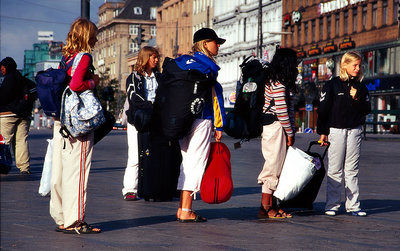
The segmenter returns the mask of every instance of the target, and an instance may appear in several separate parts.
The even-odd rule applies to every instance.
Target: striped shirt
[[[289,108],[287,102],[285,90],[285,86],[279,82],[274,83],[270,83],[270,85],[266,85],[264,97],[265,97],[265,103],[263,109],[263,113],[275,114],[285,131],[287,135],[292,137],[295,133],[294,112],[294,105],[293,96],[290,92],[290,97]],[[270,104],[273,98],[276,105],[271,106],[271,108],[266,112],[267,108],[271,105]]]

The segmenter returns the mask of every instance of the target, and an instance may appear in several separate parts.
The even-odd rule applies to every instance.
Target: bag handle
[[[320,142],[318,141],[311,141],[309,144],[309,146],[307,150],[307,152],[310,152],[311,147],[314,145],[320,145]],[[322,158],[322,160],[325,158],[327,151],[330,145],[330,142],[326,142],[327,144],[323,154],[321,158]]]

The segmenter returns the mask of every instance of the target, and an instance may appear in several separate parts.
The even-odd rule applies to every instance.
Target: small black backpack
[[[268,64],[257,58],[251,56],[246,58],[240,66],[242,74],[240,81],[237,82],[236,95],[236,100],[233,111],[229,112],[226,117],[226,125],[224,126],[224,130],[229,136],[244,140],[244,139],[249,140],[249,139],[259,137],[262,132],[262,111],[264,103],[264,98],[265,86],[268,76]]]

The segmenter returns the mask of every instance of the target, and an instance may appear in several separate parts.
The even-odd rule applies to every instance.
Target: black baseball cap
[[[217,44],[222,44],[227,40],[217,36],[216,32],[212,29],[208,28],[203,28],[196,31],[193,37],[193,42],[195,43],[203,40],[210,39],[216,41]]]

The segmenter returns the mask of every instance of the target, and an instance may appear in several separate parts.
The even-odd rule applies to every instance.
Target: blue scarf
[[[175,61],[179,67],[183,70],[195,69],[203,73],[203,74],[207,74],[211,73],[212,77],[215,79],[217,78],[220,67],[213,62],[209,57],[204,54],[200,52],[195,52],[194,56],[188,55],[183,55],[175,59]]]

